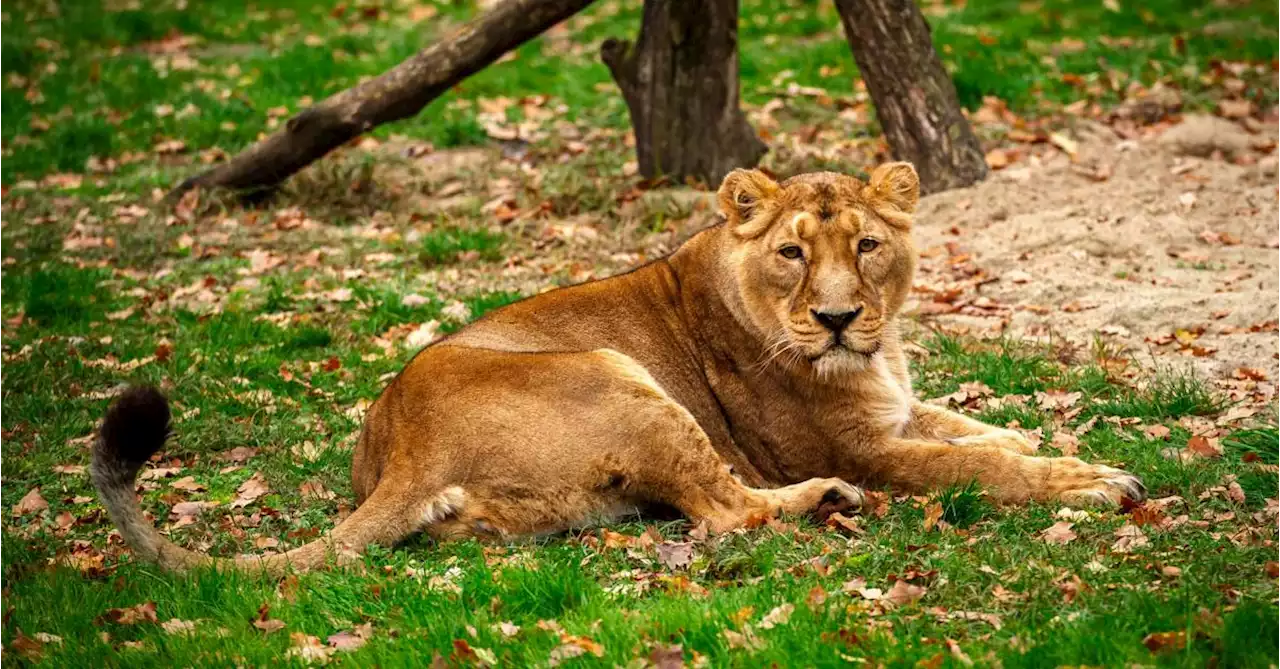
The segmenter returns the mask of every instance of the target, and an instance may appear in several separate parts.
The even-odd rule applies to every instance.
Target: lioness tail
[[[326,537],[282,554],[229,559],[215,558],[182,548],[162,536],[144,516],[135,495],[135,479],[142,466],[162,447],[170,433],[170,412],[166,398],[155,387],[134,387],[125,391],[109,409],[92,449],[91,478],[105,507],[126,542],[139,557],[171,570],[184,570],[192,567],[214,565],[250,571],[262,570],[275,576],[291,568],[303,570],[323,564],[332,554],[344,551],[360,551],[371,542],[390,543],[401,540],[418,529],[409,522],[389,486],[379,486],[365,502]]]

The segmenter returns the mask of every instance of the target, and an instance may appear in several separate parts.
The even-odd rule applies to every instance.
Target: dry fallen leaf
[[[859,516],[849,517],[838,512],[834,512],[828,516],[825,522],[827,526],[850,536],[855,535],[862,534],[863,530],[859,524]]]
[[[669,569],[674,570],[687,568],[693,562],[693,544],[689,542],[662,542],[656,546],[657,553],[659,561]]]
[[[1074,523],[1067,521],[1060,521],[1041,532],[1041,538],[1047,543],[1060,545],[1064,545],[1077,538],[1077,535],[1072,530]]]
[[[1069,457],[1077,455],[1079,451],[1079,439],[1074,433],[1063,430],[1053,432],[1051,445],[1059,449],[1063,457]]]
[[[927,590],[925,587],[911,584],[904,580],[898,580],[894,584],[882,597],[882,601],[896,605],[903,605],[916,602],[926,594]]]
[[[18,503],[13,509],[13,516],[17,517],[39,512],[48,508],[48,504],[45,499],[41,496],[39,487],[35,487],[23,496]]]
[[[1011,164],[1012,160],[1008,152],[999,148],[986,152],[985,158],[987,165],[994,170],[999,170],[1004,168]]]
[[[1187,443],[1186,449],[1188,452],[1200,457],[1209,458],[1217,458],[1222,456],[1223,452],[1222,446],[1218,443],[1216,439],[1212,440],[1203,436],[1196,435],[1190,438]]]
[[[326,641],[328,645],[336,650],[347,651],[356,649],[364,645],[372,635],[372,623],[364,623],[353,628],[352,630],[340,632],[329,636]]]
[[[269,604],[263,604],[259,609],[256,617],[252,622],[253,626],[267,634],[270,634],[286,627],[285,622],[269,618]]]
[[[1143,643],[1151,652],[1156,653],[1167,651],[1179,650],[1186,645],[1186,633],[1183,629],[1178,631],[1153,633],[1148,635],[1143,639]]]
[[[1246,496],[1244,491],[1237,481],[1235,475],[1227,475],[1224,480],[1226,484],[1226,493],[1228,498],[1232,501],[1238,504],[1244,504],[1246,500]]]
[[[767,614],[764,617],[758,625],[764,629],[770,629],[776,626],[784,624],[788,622],[792,613],[794,612],[794,605],[787,603],[773,609]]]
[[[730,649],[740,649],[750,651],[758,650],[764,647],[763,641],[756,636],[752,630],[748,627],[742,633],[729,629],[722,630],[722,634],[726,640]]]
[[[195,481],[194,476],[187,476],[177,480],[170,484],[173,488],[189,492],[201,492],[207,489],[205,486]]]
[[[300,632],[295,632],[290,635],[291,643],[287,656],[296,657],[307,663],[317,663],[322,664],[327,663],[333,650],[321,644],[319,638]]]
[[[561,633],[561,639],[562,645],[552,650],[549,659],[549,665],[556,666],[569,659],[590,653],[596,657],[603,657],[605,650],[602,645],[587,637],[570,635]]]
[[[190,621],[174,618],[160,623],[161,627],[166,633],[171,635],[180,634],[187,634],[193,632],[196,625],[194,621]]]
[[[158,619],[156,613],[156,604],[152,602],[146,602],[132,607],[110,609],[98,619],[101,621],[105,621],[121,625],[131,625],[143,622],[156,623]]]
[[[1111,551],[1117,553],[1127,553],[1132,551],[1149,545],[1149,541],[1140,528],[1134,524],[1127,523],[1115,531],[1116,540],[1111,547]]]
[[[300,487],[300,494],[305,498],[312,498],[320,500],[331,500],[336,498],[336,493],[326,488],[321,481],[315,480],[310,480],[302,483]]]
[[[923,528],[926,532],[931,531],[937,525],[943,514],[943,508],[940,502],[932,502],[925,507],[924,512]]]
[[[261,472],[255,472],[252,476],[237,488],[237,498],[231,502],[231,508],[241,508],[253,503],[260,498],[270,492],[270,490]]]
[[[1079,150],[1078,143],[1064,134],[1058,132],[1050,133],[1050,142],[1067,154],[1074,161],[1077,157]]]

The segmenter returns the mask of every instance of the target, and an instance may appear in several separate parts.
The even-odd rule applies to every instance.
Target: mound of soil
[[[1100,340],[1137,362],[1193,369],[1204,376],[1228,376],[1244,368],[1262,371],[1273,382],[1277,377],[1277,303],[1280,293],[1277,242],[1278,206],[1274,126],[1253,135],[1224,120],[1192,117],[1158,137],[1123,141],[1101,126],[1087,127],[1074,161],[1062,153],[1002,169],[978,186],[925,197],[917,219],[916,242],[922,255],[913,309],[925,324],[945,331],[1062,341],[1090,347]]]

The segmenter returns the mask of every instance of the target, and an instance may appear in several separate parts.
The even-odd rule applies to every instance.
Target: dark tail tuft
[[[96,440],[94,458],[97,464],[114,469],[125,469],[131,477],[153,455],[162,448],[170,433],[170,413],[167,400],[159,390],[152,386],[130,387],[116,400],[108,411]]]

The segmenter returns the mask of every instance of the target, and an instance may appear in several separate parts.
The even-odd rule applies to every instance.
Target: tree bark
[[[629,109],[635,135],[639,172],[647,177],[669,176],[681,180],[690,176],[715,186],[731,169],[754,166],[767,150],[739,108],[737,44],[738,0],[645,0],[639,38],[635,44],[610,38],[601,46],[601,57],[620,88]]]
[[[912,162],[919,173],[923,191],[932,192],[970,185],[984,178],[988,171],[983,152],[960,108],[953,81],[941,63],[932,45],[929,26],[912,0],[835,0],[855,60],[870,93],[883,131],[895,158]]]
[[[193,187],[219,187],[243,191],[270,188],[339,146],[381,124],[414,116],[432,100],[510,51],[590,5],[594,0],[503,0],[496,7],[463,26],[441,42],[429,46],[382,75],[334,95],[292,117],[282,129],[235,156],[232,160],[183,182],[168,195],[171,203]]]

